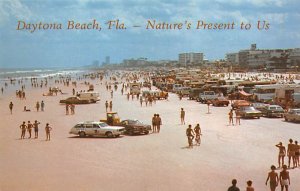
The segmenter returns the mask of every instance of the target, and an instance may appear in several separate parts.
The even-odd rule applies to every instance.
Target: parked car
[[[252,106],[256,109],[260,111],[261,111],[268,105],[270,104],[268,104],[257,102],[253,102],[255,103],[251,103],[251,107]]]
[[[233,109],[239,109],[240,107],[244,107],[252,105],[251,104],[251,103],[245,100],[237,100],[235,101],[231,104],[231,105]]]
[[[284,115],[284,110],[281,106],[277,105],[269,105],[265,106],[262,110],[263,115],[267,117],[283,117]]]
[[[258,110],[251,106],[247,106],[245,107],[241,107],[238,109],[239,113],[242,118],[258,118],[258,119],[262,116],[262,112]]]
[[[286,114],[285,112],[284,117],[285,121],[300,122],[300,109],[290,109]]]
[[[229,104],[229,100],[226,98],[222,96],[223,97],[218,97],[213,100],[211,100],[213,106],[228,106]]]
[[[151,130],[151,125],[147,125],[143,123],[138,120],[135,120],[127,119],[122,121],[121,121],[120,125],[124,127],[125,127],[125,133],[128,134],[132,135],[135,134],[149,134],[149,133]]]
[[[198,97],[197,101],[203,103],[207,103],[208,100],[212,100],[218,98],[216,97],[220,96],[213,91],[204,91],[203,93],[199,93],[199,97]]]
[[[72,97],[70,97],[62,100],[61,99],[59,103],[72,104],[87,104],[91,103],[90,100],[83,100],[78,97],[74,96]]]
[[[89,136],[100,137],[110,137],[110,138],[119,136],[125,132],[125,128],[120,126],[110,126],[107,124],[103,122],[93,121],[85,121],[87,122],[82,122],[78,123],[73,127],[71,129],[69,133],[72,134],[78,135],[81,137]]]

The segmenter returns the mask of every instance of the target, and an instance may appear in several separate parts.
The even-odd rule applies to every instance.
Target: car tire
[[[111,132],[106,132],[105,135],[109,138],[115,137],[114,136],[112,132]]]
[[[148,133],[149,135],[149,131],[145,131],[146,136]]]
[[[284,118],[286,122],[287,121],[288,123],[288,120],[285,116]]]
[[[79,131],[79,137],[85,137],[86,136],[85,132],[81,131],[80,133]]]

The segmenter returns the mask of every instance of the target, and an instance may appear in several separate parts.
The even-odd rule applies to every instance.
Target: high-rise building
[[[203,61],[204,57],[203,53],[180,53],[179,56],[179,64],[185,65],[190,64],[201,64]]]

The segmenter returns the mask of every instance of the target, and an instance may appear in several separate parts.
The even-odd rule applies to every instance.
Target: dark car
[[[73,96],[75,97],[70,97],[66,99],[62,100],[61,99],[59,103],[72,104],[87,104],[91,103],[90,100],[83,100],[78,97],[77,97]]]
[[[126,127],[125,128],[125,133],[130,135],[139,134],[149,134],[149,133],[151,130],[151,125],[147,125],[143,123],[138,120],[134,120],[129,119],[121,121],[120,126]]]
[[[239,113],[242,118],[258,118],[258,119],[262,116],[262,112],[258,110],[253,107],[249,106],[245,106],[247,107],[241,107],[238,109]]]
[[[216,99],[212,100],[211,101],[213,106],[228,106],[229,104],[229,100],[227,98],[220,96],[222,97],[217,97]]]
[[[277,105],[269,105],[264,108],[262,110],[263,115],[267,117],[283,117],[284,115],[284,110],[281,106]]]

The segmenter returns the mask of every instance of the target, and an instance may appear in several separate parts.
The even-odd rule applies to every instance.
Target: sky
[[[300,0],[294,0],[171,0],[88,0],[0,0],[0,68],[41,67],[67,67],[88,65],[97,60],[101,63],[105,61],[105,57],[110,56],[111,63],[120,63],[124,59],[145,57],[149,60],[177,60],[180,52],[203,52],[207,60],[224,59],[226,53],[237,52],[243,49],[249,49],[251,44],[256,43],[258,48],[262,49],[293,48],[300,48]],[[228,30],[211,30],[195,29],[199,20],[208,23],[235,23],[235,28]],[[183,23],[183,30],[172,30],[146,29],[148,20],[159,22],[173,23]],[[17,30],[19,20],[30,26],[41,23],[45,24],[62,23],[62,29],[54,30],[36,30],[32,32],[23,28],[21,23],[19,30]],[[92,22],[95,18],[102,30],[67,30],[68,21],[73,21],[80,24]],[[113,28],[109,30],[105,22],[117,19],[126,26],[125,30]],[[266,21],[269,25],[269,29],[257,30],[257,21]],[[251,28],[247,30],[239,28],[242,22],[251,24]],[[186,23],[191,23],[191,29],[186,29]],[[137,24],[141,27],[133,27]]]

